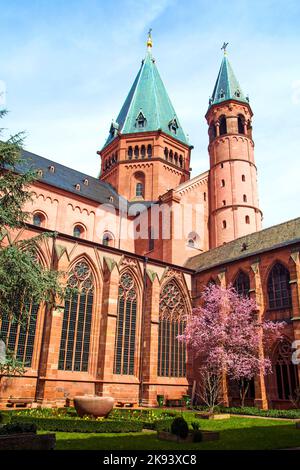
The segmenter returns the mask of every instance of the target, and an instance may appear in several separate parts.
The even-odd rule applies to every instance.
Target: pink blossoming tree
[[[190,316],[186,318],[186,326],[184,334],[179,337],[200,361],[200,397],[209,407],[212,412],[214,407],[222,402],[222,380],[224,376],[238,383],[240,391],[241,403],[243,407],[251,379],[260,373],[264,375],[272,373],[272,364],[268,354],[272,343],[280,338],[285,323],[260,320],[257,314],[257,306],[255,302],[247,297],[240,296],[233,287],[224,288],[211,284],[204,291],[202,297],[202,306],[194,309]]]

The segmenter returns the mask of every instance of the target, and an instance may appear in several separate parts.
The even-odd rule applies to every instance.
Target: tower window
[[[245,175],[242,175],[242,181],[245,182],[246,180]]]
[[[227,228],[227,224],[225,220],[222,222],[222,226],[224,230],[225,229]]]
[[[221,181],[221,187],[225,187],[225,181],[223,178]]]
[[[165,147],[164,152],[165,159],[168,160],[168,151],[167,147]]]
[[[223,206],[227,205],[226,204],[226,200],[223,200],[222,203]]]
[[[172,149],[169,153],[169,160],[172,164],[173,162],[173,153]]]
[[[247,214],[245,217],[245,220],[246,224],[250,224],[250,218]]]
[[[203,196],[204,201],[206,201],[207,197],[206,192],[205,193],[204,191]]]
[[[247,202],[247,197],[244,193],[243,198],[243,202]]]
[[[82,238],[82,237],[84,233],[84,229],[83,227],[79,225],[75,225],[73,231],[73,236],[77,238]]]
[[[219,124],[220,134],[221,135],[227,134],[227,127],[226,118],[225,116],[221,116],[219,120]]]
[[[134,151],[134,158],[137,159],[139,158],[139,147],[137,146],[135,146]]]
[[[224,168],[224,164],[222,163],[221,162],[220,167],[223,169]]]
[[[179,160],[179,165],[182,169],[183,165],[183,159],[182,155],[180,155]]]
[[[148,145],[147,148],[147,154],[148,158],[151,158],[152,156],[152,147],[149,143]]]
[[[36,212],[33,216],[33,225],[40,227],[43,227],[45,224],[45,217],[42,213],[38,212]]]
[[[241,134],[245,134],[244,122],[244,118],[243,116],[239,116],[238,119],[238,133]]]
[[[133,150],[131,146],[129,146],[128,149],[128,159],[131,160],[133,155]]]
[[[142,145],[141,148],[141,158],[144,159],[146,154],[146,149],[144,145]]]
[[[178,165],[178,156],[177,151],[174,155],[174,161],[175,165]]]
[[[143,189],[144,191],[143,184],[141,183],[137,183],[136,186],[136,196],[141,197],[143,197],[143,191],[144,193]]]

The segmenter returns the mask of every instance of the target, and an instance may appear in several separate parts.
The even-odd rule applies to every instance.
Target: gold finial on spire
[[[224,42],[222,48],[221,46],[221,50],[224,50],[224,56],[228,55],[227,54],[227,50],[226,50],[229,43]]]
[[[148,48],[152,48],[152,37],[151,32],[152,34],[152,28],[150,28],[148,32],[147,46]]]

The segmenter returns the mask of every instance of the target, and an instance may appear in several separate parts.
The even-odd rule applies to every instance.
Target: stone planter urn
[[[111,397],[104,397],[89,395],[85,395],[83,396],[75,396],[73,400],[75,408],[79,416],[82,417],[88,415],[95,417],[95,418],[100,417],[106,417],[112,409],[114,404],[114,399]]]

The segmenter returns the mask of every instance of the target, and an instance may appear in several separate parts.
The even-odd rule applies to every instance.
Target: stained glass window
[[[65,300],[65,304],[58,367],[60,370],[79,371],[87,371],[88,367],[91,327],[93,306],[94,294],[94,282],[93,275],[89,266],[85,261],[80,261],[75,265],[70,274],[68,282],[68,286],[73,289],[69,297]]]
[[[175,281],[170,281],[162,289],[160,297],[160,314],[159,327],[158,350],[158,375],[169,377],[184,377],[186,374],[186,349],[184,344],[177,339],[178,335],[183,334],[185,327],[185,323],[182,318],[185,311],[185,306],[182,295]]]
[[[114,374],[134,375],[135,359],[136,326],[137,316],[137,296],[135,283],[133,278],[129,273],[124,273],[121,277],[119,287],[117,323],[115,347],[114,370]]]

